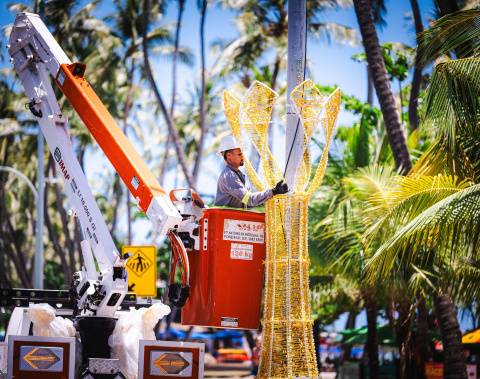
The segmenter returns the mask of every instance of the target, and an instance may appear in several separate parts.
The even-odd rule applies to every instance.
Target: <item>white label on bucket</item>
[[[242,244],[232,243],[231,246],[230,258],[233,259],[252,260],[253,258],[253,245],[247,244]]]
[[[242,242],[257,243],[264,244],[264,223],[225,219],[224,221],[223,236],[223,240],[237,241]]]
[[[238,318],[222,317],[221,320],[221,326],[232,327],[238,327]]]

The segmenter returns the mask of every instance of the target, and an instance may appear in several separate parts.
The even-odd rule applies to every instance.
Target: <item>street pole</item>
[[[286,123],[286,153],[285,180],[288,185],[289,189],[294,190],[295,174],[298,165],[303,156],[304,136],[304,131],[299,118],[290,105],[290,95],[297,85],[301,83],[305,78],[306,44],[307,27],[306,18],[306,0],[297,0],[293,1],[288,1],[288,52],[287,75],[287,100]]]
[[[44,135],[39,124],[37,137],[38,147],[38,191],[37,212],[35,248],[34,266],[33,285],[35,289],[44,289],[44,282],[43,278],[44,274],[44,253],[43,240],[44,218]],[[40,10],[39,14],[42,21],[45,21],[45,7],[44,0],[41,0],[39,6]]]

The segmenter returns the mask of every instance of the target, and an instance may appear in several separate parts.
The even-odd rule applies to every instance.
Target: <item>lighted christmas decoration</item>
[[[311,80],[306,80],[297,86],[291,94],[290,101],[293,108],[299,116],[303,127],[303,157],[296,170],[293,194],[277,196],[266,203],[266,227],[267,235],[266,248],[264,310],[262,322],[263,328],[263,340],[257,378],[280,378],[319,377],[313,341],[308,270],[310,263],[308,255],[308,202],[311,195],[321,184],[326,168],[328,153],[333,136],[337,117],[340,107],[340,89],[336,90],[329,98],[325,99]],[[239,142],[242,143],[242,134],[246,134],[261,157],[260,173],[259,175],[245,155],[244,160],[246,171],[253,184],[259,192],[272,187],[284,177],[267,146],[267,131],[273,107],[279,94],[256,81],[248,90],[241,102],[224,90],[224,110],[233,132]],[[311,182],[310,145],[311,138],[318,125],[323,129],[326,141],[317,170]]]

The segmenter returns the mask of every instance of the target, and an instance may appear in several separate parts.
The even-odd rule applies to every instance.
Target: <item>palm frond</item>
[[[457,57],[478,56],[480,44],[480,9],[471,9],[456,12],[443,17],[438,20],[428,29],[423,32],[419,37],[420,43],[416,53],[421,57],[419,63],[423,66],[429,62],[455,49]]]
[[[387,276],[397,259],[404,261],[407,266],[420,254],[425,255],[428,261],[429,255],[433,254],[435,259],[444,261],[450,254],[450,260],[454,261],[458,256],[475,255],[478,250],[478,246],[480,234],[480,185],[474,185],[457,192],[447,197],[425,210],[401,229],[378,249],[373,256],[367,263],[365,270],[366,275],[369,280]]]
[[[480,268],[477,262],[462,262],[453,271],[452,269],[454,275],[449,275],[445,278],[452,289],[452,295],[457,301],[470,302],[476,302],[480,295]]]
[[[390,235],[401,227],[408,224],[425,210],[440,201],[467,188],[472,184],[468,181],[461,181],[460,183],[456,177],[444,174],[445,175],[412,177],[398,176],[391,179],[390,186],[372,195],[368,201],[370,205],[365,212],[368,219],[374,221],[373,225],[367,230],[365,235],[369,244],[374,239],[379,239],[378,232],[384,235]],[[380,237],[384,242],[385,238]]]
[[[381,193],[388,182],[391,179],[395,172],[394,167],[374,164],[366,167],[361,168],[352,176],[348,179],[355,189],[356,197],[361,200],[365,200],[376,193]]]
[[[435,176],[444,173],[447,166],[447,161],[449,154],[445,154],[446,150],[445,142],[443,138],[440,137],[435,140],[427,151],[422,154],[422,155],[413,167],[409,175],[414,177],[425,176]]]
[[[330,44],[332,41],[342,45],[346,45],[354,47],[358,47],[360,44],[360,37],[358,31],[349,27],[342,25],[334,23],[308,23],[308,30],[310,34],[314,39],[326,41]]]
[[[438,64],[435,69],[432,75],[430,84],[427,90],[423,111],[424,120],[426,125],[432,127],[439,135],[443,135],[453,147],[457,134],[462,134],[470,136],[476,136],[480,135],[479,125],[480,109],[480,58],[468,58]]]

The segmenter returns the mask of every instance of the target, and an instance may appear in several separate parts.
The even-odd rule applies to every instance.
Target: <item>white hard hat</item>
[[[220,145],[219,150],[216,154],[218,156],[223,156],[223,154],[222,153],[228,150],[239,148],[242,150],[247,150],[248,148],[243,146],[239,144],[235,136],[231,135],[226,137],[221,141]]]

